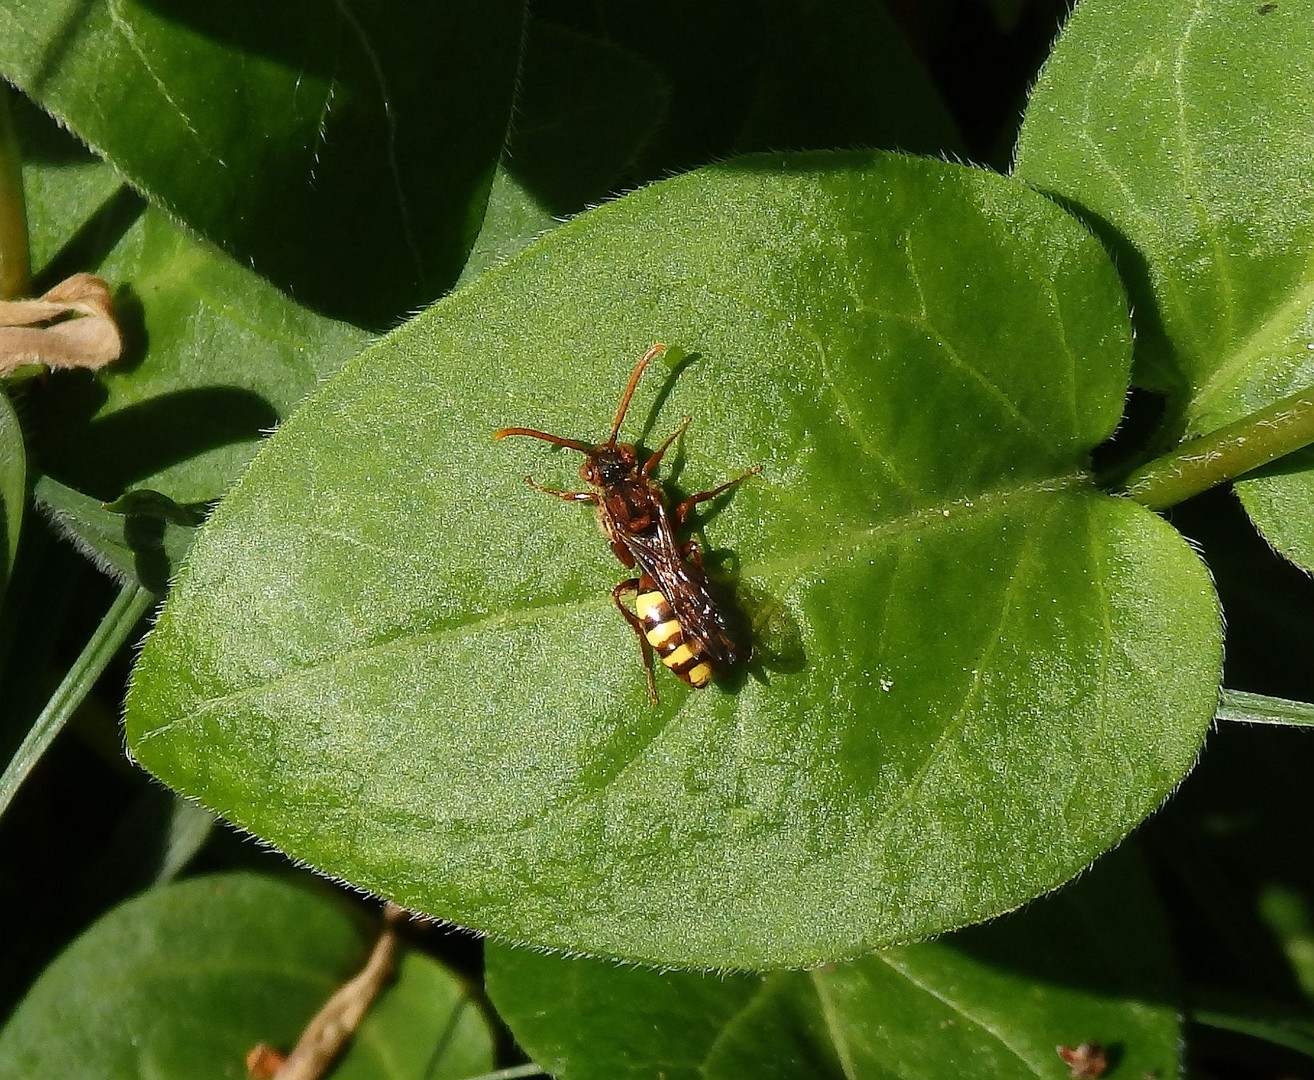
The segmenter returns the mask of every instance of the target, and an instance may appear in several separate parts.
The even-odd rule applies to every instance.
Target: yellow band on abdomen
[[[674,641],[680,637],[682,632],[679,623],[672,619],[646,630],[646,637],[649,643],[660,652],[668,648]]]
[[[672,669],[679,670],[685,669],[694,659],[694,654],[688,642],[683,642],[678,647],[662,658],[663,663]]]
[[[640,618],[652,623],[659,623],[667,621],[671,616],[667,600],[660,591],[651,591],[638,594],[635,601],[636,612]]]

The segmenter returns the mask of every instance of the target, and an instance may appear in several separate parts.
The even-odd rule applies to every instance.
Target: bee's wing
[[[706,576],[698,565],[685,559],[664,513],[656,530],[646,535],[625,537],[626,544],[641,569],[653,580],[674,611],[686,639],[695,638],[703,647],[702,651],[716,668],[730,667],[738,660],[739,650],[732,639],[716,602],[711,593]]]

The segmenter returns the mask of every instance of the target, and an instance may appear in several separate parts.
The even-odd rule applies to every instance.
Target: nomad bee
[[[651,653],[654,648],[665,665],[694,688],[706,687],[716,672],[733,666],[742,656],[712,596],[697,544],[676,538],[694,506],[715,497],[760,470],[760,465],[711,490],[698,493],[669,509],[663,489],[652,477],[664,454],[689,423],[688,416],[654,453],[640,463],[635,446],[617,442],[618,434],[638,382],[649,363],[667,349],[659,343],[651,347],[635,366],[619,403],[609,439],[595,446],[528,428],[510,427],[495,432],[495,440],[513,435],[528,436],[579,451],[585,456],[579,476],[598,491],[558,491],[542,487],[526,476],[526,482],[536,490],[567,501],[591,503],[616,556],[627,569],[638,569],[639,575],[618,584],[612,593],[615,605],[639,637],[651,701],[657,702]],[[627,594],[634,595],[634,612],[621,600]]]

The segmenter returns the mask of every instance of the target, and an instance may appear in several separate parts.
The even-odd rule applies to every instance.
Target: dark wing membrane
[[[704,645],[703,651],[714,667],[727,668],[738,660],[739,651],[711,593],[706,576],[699,566],[683,558],[668,519],[663,511],[656,528],[644,534],[626,534],[623,540],[641,570],[652,578],[674,611],[686,638],[695,638]]]

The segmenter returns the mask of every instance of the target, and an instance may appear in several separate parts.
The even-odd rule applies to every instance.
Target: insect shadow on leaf
[[[757,681],[769,685],[771,673],[794,674],[804,669],[807,661],[800,625],[782,598],[773,594],[760,583],[736,581],[735,592],[740,604],[736,610],[739,618],[746,620],[746,633],[753,643],[753,654],[745,670]]]

